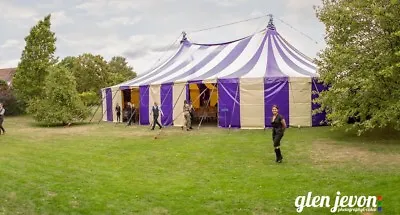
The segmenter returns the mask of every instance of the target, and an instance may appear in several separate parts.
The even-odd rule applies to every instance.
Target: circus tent
[[[311,115],[313,110],[319,107],[311,102],[315,96],[312,91],[321,91],[325,89],[323,85],[317,81],[318,75],[316,66],[310,58],[306,56],[294,47],[279,34],[271,21],[267,28],[252,35],[233,41],[216,44],[207,44],[193,43],[184,36],[175,54],[163,63],[136,78],[114,86],[102,89],[103,101],[103,121],[116,121],[115,104],[125,104],[128,96],[128,100],[138,108],[139,121],[141,125],[147,125],[152,122],[149,113],[154,101],[159,103],[164,114],[161,118],[161,123],[166,126],[171,125],[179,126],[183,125],[182,106],[184,100],[191,100],[196,108],[200,108],[199,98],[207,94],[207,106],[215,108],[215,113],[219,127],[251,128],[262,128],[269,127],[272,115],[271,108],[274,104],[279,106],[279,111],[285,118],[288,125],[293,126],[318,126],[325,118],[324,114]]]

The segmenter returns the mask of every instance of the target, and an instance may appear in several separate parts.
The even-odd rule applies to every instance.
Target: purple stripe
[[[217,65],[210,70],[203,74],[197,77],[192,79],[193,80],[204,80],[215,75],[226,68],[240,56],[240,55],[247,46],[249,43],[252,37],[250,37],[246,39],[239,42],[229,54]]]
[[[191,75],[202,68],[215,58],[226,46],[227,45],[223,45],[218,47],[214,50],[206,57],[202,60],[196,65],[192,68],[178,76],[165,81],[166,83],[171,82],[175,82],[173,81],[179,80],[186,77]]]
[[[105,91],[106,97],[106,105],[107,117],[107,121],[113,121],[113,108],[112,101],[113,99],[112,92],[111,88],[107,88]]]
[[[240,123],[240,93],[238,92],[239,80],[234,81],[230,81],[228,78],[224,81],[217,80],[218,92],[218,119],[219,127],[228,128],[230,123],[232,128],[240,128],[241,124]]]
[[[167,84],[165,85],[161,85],[160,89],[161,107],[163,114],[161,117],[161,124],[165,126],[167,126],[172,125],[173,113],[173,89],[173,85],[171,84]]]
[[[324,112],[316,114],[312,116],[312,124],[313,128],[315,126],[327,125],[325,121],[326,119],[326,113],[324,110]],[[318,79],[316,78],[312,78],[312,91],[315,92],[321,92],[327,90],[329,89],[323,85],[323,83],[318,82]],[[316,110],[316,109],[320,108],[320,106],[319,104],[315,104],[312,102],[312,110]],[[320,96],[317,94],[313,94],[312,92],[312,101],[317,98]]]
[[[149,86],[141,86],[139,87],[140,99],[140,108],[139,112],[140,116],[140,124],[143,125],[148,125],[150,124],[149,117]]]
[[[280,35],[279,34],[274,38],[277,39],[279,42],[279,46],[281,46],[293,57],[297,60],[311,69],[316,70],[316,67],[312,65],[308,62],[305,61],[299,57],[297,56],[299,55],[294,54],[292,50],[288,48],[288,47],[282,40]]]
[[[233,73],[227,76],[223,77],[224,78],[238,78],[247,74],[253,69],[259,60],[262,52],[264,48],[265,43],[267,39],[268,35],[266,34],[263,39],[261,44],[257,51],[250,60],[244,66]]]
[[[146,74],[133,80],[132,81],[125,84],[126,85],[132,85],[137,83],[140,81],[141,81],[147,77],[151,76],[158,73],[163,70],[167,68],[172,65],[175,61],[182,53],[184,49],[188,48],[187,45],[186,46],[184,42],[184,44],[180,46],[180,48],[176,54],[164,65],[161,67]]]
[[[272,113],[272,106],[276,104],[279,108],[279,112],[284,118],[286,122],[287,126],[289,126],[289,85],[287,76],[280,78],[264,78],[264,94],[265,116],[265,127],[271,127]]]
[[[295,64],[292,60],[290,60],[284,52],[283,52],[281,47],[277,44],[276,38],[274,35],[273,39],[275,43],[277,49],[280,55],[287,65],[297,72],[306,76],[308,76],[313,77],[317,75],[312,73],[311,73]]]
[[[267,32],[268,36],[268,48],[267,65],[265,77],[284,77],[287,76],[283,73],[282,72],[278,66],[275,58],[272,46],[271,35],[277,33],[274,31],[269,31]]]

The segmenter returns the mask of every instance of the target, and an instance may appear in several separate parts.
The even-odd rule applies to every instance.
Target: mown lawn
[[[271,131],[256,130],[252,131],[235,130],[231,131],[207,127],[189,133],[175,128],[165,128],[159,135],[157,140],[153,138],[159,131],[151,131],[146,127],[127,127],[110,123],[95,123],[64,128],[49,128],[36,126],[29,117],[6,118],[5,125],[8,134],[0,137],[0,214],[297,214],[294,203],[297,196],[304,195],[311,191],[315,195],[329,195],[333,200],[338,190],[344,195],[381,195],[383,199],[383,212],[375,214],[400,214],[400,134],[391,132],[378,132],[359,137],[341,132],[332,132],[328,127],[316,128],[288,129],[282,143],[284,163],[276,165],[271,140]],[[329,208],[305,208],[302,214],[330,214]]]

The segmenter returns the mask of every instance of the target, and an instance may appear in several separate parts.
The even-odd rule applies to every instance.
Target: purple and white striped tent
[[[203,44],[193,43],[184,38],[175,54],[164,63],[136,78],[108,88],[102,89],[103,99],[104,121],[116,121],[115,107],[116,103],[123,104],[121,90],[132,89],[139,89],[139,95],[140,124],[147,126],[150,122],[149,110],[155,100],[160,105],[164,115],[161,120],[162,124],[179,126],[183,124],[182,108],[183,102],[189,95],[189,84],[206,83],[214,83],[218,91],[218,127],[255,128],[262,128],[269,127],[272,115],[271,110],[273,104],[279,105],[280,112],[285,118],[289,126],[317,126],[326,118],[324,114],[312,115],[312,110],[319,107],[311,102],[315,95],[311,92],[324,90],[324,86],[316,81],[318,77],[316,66],[311,60],[291,45],[278,33],[273,25],[269,25],[265,30],[244,38],[229,42],[218,44]]]

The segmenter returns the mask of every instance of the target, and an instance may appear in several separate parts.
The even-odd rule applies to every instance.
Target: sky
[[[29,33],[31,27],[48,14],[52,15],[52,29],[56,34],[57,40],[56,44],[57,48],[55,55],[61,58],[68,56],[77,56],[84,53],[100,54],[108,61],[114,56],[124,56],[135,71],[139,74],[170,57],[178,47],[179,41],[174,44],[177,39],[181,39],[181,32],[185,30],[190,41],[200,43],[212,43],[232,41],[252,34],[265,28],[268,23],[269,17],[262,18],[227,26],[199,32],[195,31],[270,14],[274,15],[274,23],[279,33],[296,48],[308,56],[313,58],[325,47],[324,36],[324,26],[316,17],[313,6],[322,4],[320,0],[186,0],[37,0],[0,0],[0,68],[16,67],[25,45],[24,39]]]

